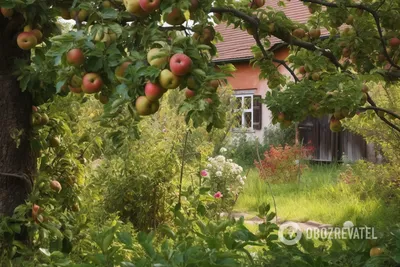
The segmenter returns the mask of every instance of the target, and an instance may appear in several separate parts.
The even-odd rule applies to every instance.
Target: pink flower
[[[204,177],[207,176],[208,176],[208,172],[206,170],[202,170],[200,173],[200,175]]]
[[[223,197],[223,195],[219,190],[218,192],[214,194],[214,198],[219,199]]]

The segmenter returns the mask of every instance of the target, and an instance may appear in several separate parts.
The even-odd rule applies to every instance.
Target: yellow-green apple
[[[37,29],[33,29],[35,30],[32,30],[32,32],[35,36],[37,40],[37,44],[38,44],[42,43],[43,35],[41,31]]]
[[[109,97],[105,95],[101,94],[100,93],[99,98],[100,103],[104,104],[104,105],[108,103],[109,101]]]
[[[1,8],[0,10],[2,15],[7,18],[11,18],[14,13],[14,10],[12,9],[5,8]]]
[[[83,64],[85,59],[84,55],[81,49],[77,48],[73,48],[75,49],[71,49],[67,54],[67,56],[66,58],[68,63],[77,67]]]
[[[80,76],[74,75],[71,79],[71,80],[69,84],[69,88],[71,92],[76,93],[81,93],[82,91],[81,87],[82,83],[82,80]]]
[[[277,121],[281,123],[285,121],[285,116],[283,112],[280,112],[277,117]]]
[[[370,256],[372,257],[381,255],[383,252],[384,251],[380,248],[378,247],[375,247],[371,248],[370,252]]]
[[[143,10],[141,6],[140,5],[140,0],[124,0],[124,4],[127,11],[138,17],[143,17],[147,15],[147,12]]]
[[[151,102],[151,114],[152,114],[156,113],[159,109],[160,105],[158,100]]]
[[[400,39],[396,37],[392,38],[389,40],[389,45],[392,47],[396,47],[400,46]]]
[[[108,33],[104,33],[104,35],[101,41],[101,42],[105,43],[106,47],[108,47],[111,43],[111,38],[109,34]]]
[[[161,86],[155,83],[147,82],[147,85],[146,83],[144,91],[146,98],[150,101],[155,101],[161,98],[165,91]]]
[[[118,81],[122,82],[122,78],[124,77],[126,70],[131,63],[132,65],[132,62],[131,61],[127,61],[123,63],[115,69],[115,75]]]
[[[295,29],[292,33],[292,35],[300,39],[304,38],[305,36],[305,30],[301,28],[297,28],[299,29]]]
[[[146,12],[150,13],[155,11],[156,10],[160,7],[160,0],[139,0],[140,7]]]
[[[49,146],[52,147],[58,147],[60,145],[60,141],[59,137],[57,137],[53,136],[49,138]]]
[[[340,120],[336,119],[333,115],[330,120],[330,130],[333,132],[338,132],[342,130],[342,128]]]
[[[164,15],[164,21],[171,25],[180,25],[186,21],[183,11],[177,8],[173,8],[171,12],[167,14]]]
[[[60,192],[62,189],[62,187],[60,183],[56,180],[52,180],[50,183],[50,188],[55,191],[58,192]]]
[[[43,126],[48,124],[49,123],[49,119],[48,115],[44,113],[44,114],[41,115],[40,120],[40,125],[41,125]]]
[[[69,10],[67,9],[69,8],[60,8],[60,14],[62,18],[66,20],[70,20],[71,18],[71,14]]]
[[[17,38],[17,43],[20,48],[24,50],[29,50],[33,48],[37,45],[37,40],[35,35],[31,32],[23,32],[19,34]]]
[[[180,83],[180,78],[172,73],[170,70],[166,69],[165,69],[163,70],[162,70],[159,76],[159,82],[161,86],[165,89],[174,89],[178,87]]]
[[[333,115],[335,119],[340,120],[346,117],[342,112],[341,109],[335,109],[334,115]]]
[[[195,91],[189,89],[185,89],[185,97],[188,99],[194,97],[196,95]]]
[[[367,93],[369,90],[368,86],[364,84],[361,90],[362,92]]]
[[[349,25],[353,25],[354,19],[355,18],[351,15],[349,15],[346,20],[345,23]]]
[[[109,1],[107,0],[102,2],[102,6],[105,8],[111,8],[112,7],[112,3]]]
[[[198,87],[195,80],[191,75],[189,78],[188,76],[187,83],[187,87],[190,89],[196,89]]]
[[[168,56],[159,48],[151,48],[147,54],[147,60],[150,65],[155,67],[162,68],[164,67],[168,60]]]
[[[182,53],[179,53],[172,56],[169,62],[169,65],[172,73],[178,76],[182,76],[185,75],[190,72],[192,66],[192,62],[191,58],[186,55]]]
[[[88,73],[84,75],[82,82],[82,90],[84,93],[91,94],[96,93],[100,91],[103,85],[103,82],[101,77],[96,73]]]
[[[310,30],[309,35],[311,38],[316,39],[320,38],[321,34],[321,32],[319,28],[314,28]]]
[[[311,75],[312,80],[316,81],[320,80],[320,74],[316,72]]]
[[[292,122],[291,120],[285,120],[281,123],[284,128],[286,128],[290,126],[291,126]]]
[[[141,115],[150,115],[151,113],[151,102],[144,96],[140,96],[136,99],[135,104],[135,106],[138,114]]]

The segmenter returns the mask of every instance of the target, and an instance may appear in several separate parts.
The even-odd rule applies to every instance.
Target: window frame
[[[236,102],[238,98],[241,98],[241,108],[239,109],[234,109],[234,113],[235,112],[241,111],[241,122],[240,127],[236,127],[234,128],[238,130],[243,129],[241,130],[245,129],[248,131],[253,131],[254,110],[254,94],[246,93],[248,94],[235,94],[235,100]],[[246,97],[250,97],[251,99],[251,108],[249,109],[244,109],[245,104],[244,102]],[[246,126],[246,122],[245,113],[249,113],[250,112],[251,114],[251,122],[249,127],[244,127],[245,124]]]

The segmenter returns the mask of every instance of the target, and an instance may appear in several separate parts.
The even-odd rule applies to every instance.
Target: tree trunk
[[[23,24],[23,19],[22,15],[15,14],[11,20],[0,16],[0,215],[12,215],[13,211],[18,205],[23,204],[31,190],[32,186],[31,178],[32,174],[35,169],[35,158],[32,153],[29,139],[31,131],[30,120],[32,109],[32,102],[30,94],[21,92],[16,77],[12,76],[15,60],[29,56],[29,53],[25,52],[18,48],[16,41],[17,35]]]

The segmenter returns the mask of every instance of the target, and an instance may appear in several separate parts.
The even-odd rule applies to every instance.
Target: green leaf
[[[119,232],[115,235],[117,235],[118,240],[122,242],[124,244],[129,247],[132,247],[133,243],[131,234],[127,232]]]

